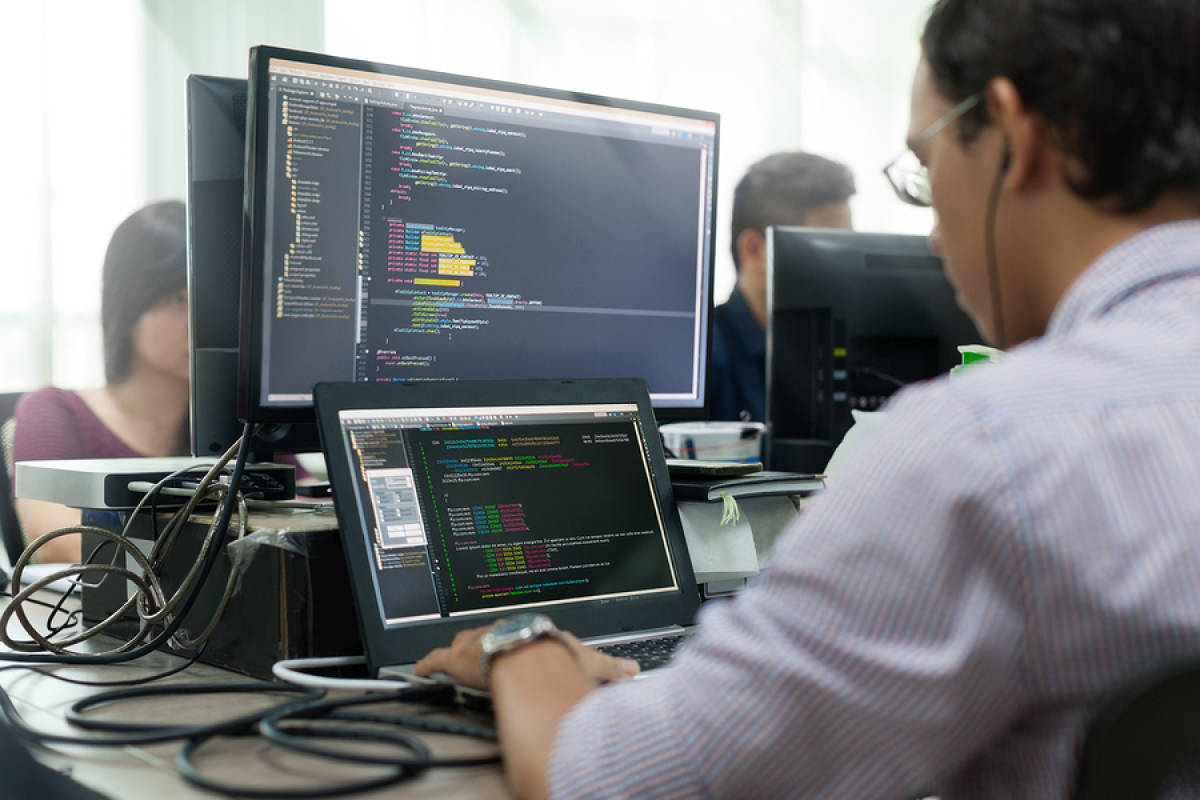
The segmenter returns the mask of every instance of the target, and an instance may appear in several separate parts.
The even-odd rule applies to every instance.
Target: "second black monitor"
[[[242,415],[255,421],[285,421],[311,416],[311,388],[317,381],[434,381],[497,378],[642,377],[648,382],[655,407],[670,417],[705,414],[718,118],[710,114],[262,47],[252,51],[247,173],[248,268],[243,271]]]
[[[956,346],[983,342],[973,322],[956,305],[953,289],[944,276],[940,260],[930,251],[924,237],[796,227],[776,227],[768,230],[768,311],[767,384],[768,460],[773,468],[819,473],[852,423],[851,409],[873,411],[903,385],[945,374],[961,359]]]
[[[187,223],[190,371],[190,425],[191,453],[200,456],[220,455],[238,438],[243,430],[238,418],[239,321],[242,244],[247,84],[245,79],[190,74],[186,86],[187,155]],[[277,452],[302,452],[320,449],[315,423],[276,423],[259,427],[251,446],[254,459],[270,458]]]

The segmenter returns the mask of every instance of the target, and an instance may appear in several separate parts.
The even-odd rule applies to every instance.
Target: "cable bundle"
[[[454,706],[457,694],[451,686],[415,686],[328,701],[319,679],[302,677],[299,666],[322,666],[321,659],[295,663],[295,683],[247,682],[224,684],[185,684],[117,689],[91,696],[74,704],[67,717],[71,724],[104,735],[84,737],[43,733],[25,724],[6,693],[0,689],[0,717],[25,743],[38,746],[71,745],[122,747],[186,740],[176,762],[184,779],[213,792],[244,797],[273,798],[324,797],[390,785],[416,776],[432,767],[465,767],[499,762],[499,753],[459,758],[434,758],[425,744],[402,729],[497,741],[493,728],[408,715],[344,710],[350,706],[396,702]],[[33,541],[12,568],[13,586],[20,586],[21,572],[44,544],[60,536],[87,531],[104,539],[83,563],[49,574],[17,592],[0,614],[0,641],[15,652],[0,653],[0,660],[17,664],[3,669],[28,668],[40,663],[90,665],[131,661],[168,643],[178,649],[195,651],[188,663],[160,675],[103,685],[143,684],[181,670],[196,660],[228,604],[240,573],[236,559],[215,615],[199,634],[188,637],[179,630],[222,551],[235,506],[238,514],[237,539],[246,536],[248,500],[233,488],[240,486],[248,449],[241,446],[252,433],[248,424],[243,435],[212,467],[156,537],[147,556],[126,535],[130,523],[119,533],[91,526],[75,526],[52,531]],[[200,748],[217,736],[261,736],[280,747],[327,759],[393,767],[387,774],[325,786],[281,789],[232,786],[207,777],[194,763]],[[145,697],[224,693],[281,693],[301,696],[268,709],[205,725],[165,725],[97,720],[84,715],[89,708]],[[27,603],[47,605],[32,595],[62,578],[96,589],[105,581],[123,579],[137,591],[110,616],[81,632],[58,638],[72,621],[42,633],[31,623],[23,607]],[[160,580],[161,570],[185,523],[202,502],[219,503],[195,562],[177,589],[168,595]],[[132,610],[138,617],[137,633],[117,647],[97,653],[80,653],[69,649],[107,631]],[[397,756],[374,756],[315,744],[314,739],[385,742],[402,750]],[[149,504],[157,527],[157,499],[171,481],[192,469],[183,469],[152,485],[130,516],[131,521]],[[14,615],[31,638],[27,641],[13,640],[6,631]],[[137,571],[116,565],[123,553],[136,562]],[[115,553],[109,561],[98,562],[100,551],[111,545]],[[354,681],[356,688],[390,686],[381,682]],[[36,670],[47,676],[74,683],[90,683]],[[62,610],[63,595],[50,617]],[[100,576],[96,583],[86,583],[85,577]]]
[[[240,438],[209,470],[185,502],[157,535],[148,556],[127,535],[130,524],[148,506],[156,512],[159,493],[167,484],[195,468],[184,468],[163,478],[144,495],[120,533],[93,526],[72,526],[48,532],[31,543],[12,567],[13,587],[21,586],[21,573],[39,549],[51,540],[71,534],[89,533],[103,540],[82,564],[68,566],[22,587],[0,613],[0,642],[17,653],[43,653],[66,657],[98,658],[124,655],[129,657],[157,629],[171,631],[167,636],[155,638],[155,648],[165,641],[177,649],[194,650],[207,640],[228,603],[240,572],[236,567],[230,573],[222,598],[212,620],[197,636],[186,636],[178,631],[180,621],[188,611],[222,546],[228,526],[226,511],[236,504],[238,511],[238,539],[246,534],[247,514],[245,498],[231,487],[238,485],[237,479],[225,484],[218,479],[228,472],[228,463],[240,452]],[[121,578],[137,588],[125,602],[102,621],[64,639],[53,639],[39,631],[28,618],[24,605],[34,594],[61,579],[70,579],[89,588],[98,588],[106,581]],[[168,596],[159,579],[162,566],[184,527],[200,503],[217,501],[223,511],[211,520],[196,560],[175,591]],[[71,648],[107,631],[133,609],[139,622],[136,634],[115,648],[85,655],[73,652]],[[31,640],[22,641],[11,638],[8,627],[14,614]],[[108,562],[96,563],[100,552],[111,545],[114,554]],[[137,563],[137,571],[120,566],[123,554]],[[88,584],[85,577],[100,575],[97,582]],[[49,655],[39,660],[62,663]],[[18,660],[7,654],[0,654],[1,659]],[[240,458],[233,471],[245,464]]]

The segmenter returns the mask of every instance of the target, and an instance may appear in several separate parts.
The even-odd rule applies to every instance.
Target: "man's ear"
[[[751,270],[765,274],[766,254],[766,245],[764,235],[755,229],[744,229],[737,235],[736,244],[741,271]]]
[[[1042,151],[1047,142],[1043,137],[1045,129],[1040,116],[1025,106],[1018,90],[1011,80],[1004,76],[991,79],[986,88],[986,100],[990,114],[1003,139],[999,167],[1005,174],[1005,187],[1013,191],[1024,189],[1039,178],[1039,174],[1044,167],[1046,154]]]

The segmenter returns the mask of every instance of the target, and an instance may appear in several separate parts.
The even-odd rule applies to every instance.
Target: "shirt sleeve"
[[[903,797],[928,791],[1019,714],[1025,693],[1021,673],[1027,615],[1018,522],[1011,515],[1011,491],[984,429],[949,393],[926,388],[906,391],[889,409],[887,418],[849,457],[829,489],[793,522],[772,553],[772,567],[735,601],[704,606],[694,638],[660,676],[599,689],[576,706],[558,728],[548,781],[553,797]]]
[[[67,403],[63,390],[45,388],[25,395],[19,401],[14,413],[15,427],[13,434],[13,461],[65,459],[81,457],[81,443],[83,439],[77,415]]]

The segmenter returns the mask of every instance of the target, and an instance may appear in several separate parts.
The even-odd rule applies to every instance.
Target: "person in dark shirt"
[[[850,197],[856,192],[853,175],[845,165],[807,152],[781,152],[765,157],[752,165],[736,186],[733,203],[731,248],[738,282],[728,301],[714,308],[712,332],[711,389],[711,418],[717,420],[765,420],[766,285],[766,252],[765,229],[773,224],[849,229],[851,225]]]

